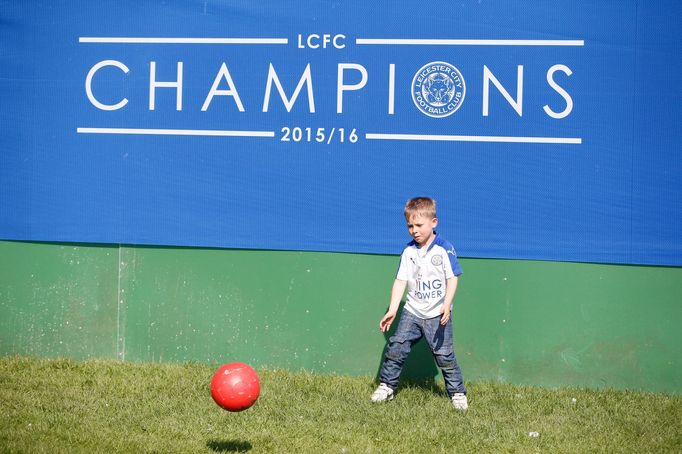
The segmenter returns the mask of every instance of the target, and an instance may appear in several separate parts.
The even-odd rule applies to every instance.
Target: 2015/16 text
[[[282,127],[281,130],[282,135],[279,141],[288,142],[313,142],[330,144],[333,142],[345,143],[344,142],[356,143],[358,140],[358,136],[356,128],[354,128],[348,132],[345,128],[340,128],[332,127],[331,129],[323,128],[318,128],[314,129],[310,127],[300,128],[302,127]]]

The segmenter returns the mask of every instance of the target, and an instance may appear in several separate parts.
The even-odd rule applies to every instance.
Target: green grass
[[[455,412],[440,386],[407,385],[401,388],[394,401],[375,405],[368,400],[374,386],[372,378],[356,378],[260,369],[261,395],[255,406],[241,413],[229,413],[216,406],[209,395],[209,382],[216,367],[199,364],[143,364],[96,361],[83,362],[7,357],[0,359],[0,452],[114,452],[118,453],[167,452],[207,453],[220,452],[352,453],[509,452],[614,452],[645,453],[682,452],[682,396],[630,392],[571,389],[552,390],[503,384],[469,383],[470,408],[466,413]],[[539,432],[539,438],[530,437],[528,432]]]

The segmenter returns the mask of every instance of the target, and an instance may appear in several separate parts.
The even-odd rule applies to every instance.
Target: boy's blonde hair
[[[404,210],[404,214],[407,221],[409,221],[414,216],[419,215],[429,219],[436,218],[436,202],[434,199],[427,197],[416,197],[407,201]]]

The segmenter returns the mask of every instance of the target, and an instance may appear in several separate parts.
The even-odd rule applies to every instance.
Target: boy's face
[[[407,221],[408,232],[415,241],[421,246],[425,245],[431,238],[438,223],[437,218],[428,218],[418,214],[416,214],[411,216]]]

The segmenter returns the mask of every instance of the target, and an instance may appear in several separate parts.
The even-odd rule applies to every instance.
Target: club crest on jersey
[[[437,266],[438,266],[442,265],[443,261],[442,256],[440,255],[434,255],[433,257],[432,255],[431,261],[432,265]]]
[[[459,70],[448,62],[435,61],[425,65],[416,72],[411,85],[412,98],[417,108],[426,115],[437,118],[442,118],[453,114],[461,105],[464,99],[466,89],[463,77]]]

